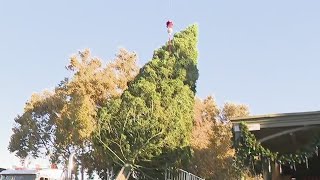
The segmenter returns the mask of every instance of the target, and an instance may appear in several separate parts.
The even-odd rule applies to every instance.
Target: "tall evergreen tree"
[[[150,170],[160,169],[168,165],[181,165],[183,159],[191,155],[189,150],[193,118],[194,120],[194,97],[196,90],[196,81],[198,78],[197,59],[198,55],[197,46],[197,36],[198,30],[196,25],[192,25],[185,30],[175,34],[172,41],[154,52],[152,60],[145,65],[135,79],[129,83],[128,89],[124,91],[120,98],[110,102],[100,111],[100,129],[97,135],[97,143],[104,146],[107,151],[114,162],[120,165],[128,164],[135,168],[141,172],[145,173]]]

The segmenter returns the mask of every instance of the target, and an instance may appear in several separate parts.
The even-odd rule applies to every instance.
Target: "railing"
[[[195,175],[181,169],[176,169],[178,170],[166,170],[165,175],[165,180],[206,180]]]

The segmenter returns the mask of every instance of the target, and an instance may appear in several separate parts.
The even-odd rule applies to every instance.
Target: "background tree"
[[[92,133],[96,128],[96,120],[97,112],[96,108],[106,104],[109,100],[120,96],[127,87],[127,83],[135,77],[138,71],[138,67],[136,63],[137,57],[135,53],[129,52],[124,49],[120,49],[114,60],[104,67],[100,59],[91,56],[90,51],[87,49],[71,57],[70,62],[67,68],[72,72],[71,78],[65,78],[52,92],[48,91],[41,93],[32,95],[30,99],[26,104],[23,114],[16,117],[12,135],[8,149],[12,152],[16,152],[17,157],[24,158],[30,153],[35,157],[46,155],[50,155],[53,162],[58,163],[64,163],[68,158],[71,152],[76,152],[79,162],[92,168],[97,166],[88,166],[97,161],[84,164],[83,160],[93,159],[98,153],[92,154]]]
[[[103,145],[112,160],[120,166],[128,164],[142,172],[150,178],[158,177],[154,174],[150,175],[149,173],[153,173],[171,163],[179,166],[189,153],[189,149],[192,125],[194,115],[193,111],[196,82],[198,78],[197,61],[197,26],[193,25],[174,36],[171,49],[166,45],[155,51],[152,60],[145,65],[135,79],[130,83],[128,88],[119,99],[111,101],[101,110],[100,117],[101,125],[99,133],[97,136],[97,144]]]
[[[195,121],[192,133],[191,145],[194,152],[190,168],[190,171],[206,179],[222,180],[229,179],[237,179],[239,174],[238,170],[234,165],[234,151],[232,147],[232,131],[229,119],[235,117],[248,116],[249,114],[248,106],[231,103],[225,103],[221,110],[219,108],[213,98],[209,96],[204,101],[197,99],[195,107]]]

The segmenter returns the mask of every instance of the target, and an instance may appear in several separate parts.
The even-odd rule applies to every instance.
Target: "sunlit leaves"
[[[24,112],[16,117],[11,140],[8,148],[12,152],[16,152],[18,157],[24,158],[31,152],[34,156],[51,155],[51,160],[57,162],[68,158],[69,152],[76,152],[82,157],[90,148],[88,147],[92,145],[92,133],[96,128],[96,124],[97,108],[107,103],[110,99],[119,97],[127,87],[127,83],[135,77],[138,71],[137,61],[137,57],[135,53],[129,52],[124,49],[120,49],[114,60],[105,65],[100,59],[91,55],[90,50],[86,49],[71,57],[70,62],[67,68],[72,73],[71,77],[64,79],[57,85],[53,91],[44,91],[43,93],[33,94],[30,99],[25,105]]]
[[[227,103],[221,108],[219,108],[213,98],[209,96],[205,100],[196,99],[195,110],[195,124],[192,133],[191,145],[194,152],[192,161],[189,170],[194,173],[206,179],[238,179],[238,170],[233,166],[234,158],[234,151],[232,148],[232,131],[230,122],[230,118],[249,115],[248,107],[244,105],[231,103]]]

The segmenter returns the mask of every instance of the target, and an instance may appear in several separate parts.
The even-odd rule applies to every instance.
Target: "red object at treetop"
[[[170,37],[173,31],[173,22],[171,21],[167,21],[166,25],[167,27],[167,31],[169,35]]]
[[[167,28],[173,28],[173,22],[171,21],[167,21],[166,24]]]

